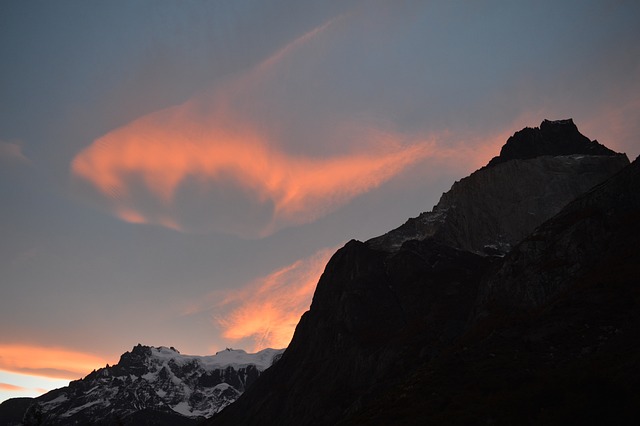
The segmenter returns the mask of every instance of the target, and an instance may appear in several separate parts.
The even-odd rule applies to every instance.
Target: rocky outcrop
[[[591,141],[579,132],[572,119],[564,120],[543,120],[540,127],[532,128],[528,127],[514,134],[501,149],[500,155],[493,158],[486,167],[491,167],[515,159],[528,159],[546,155],[555,156],[578,155],[593,155],[602,156],[615,155],[616,153],[595,140]]]
[[[226,350],[212,356],[196,356],[182,355],[174,348],[138,346],[122,355],[118,364],[96,370],[84,378],[70,383],[68,387],[55,390],[34,399],[24,414],[24,425],[121,424],[164,424],[168,425],[191,424],[210,416],[235,401],[258,377],[282,351],[269,349],[253,354],[238,350]]]

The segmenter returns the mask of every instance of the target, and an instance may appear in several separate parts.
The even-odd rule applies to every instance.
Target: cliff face
[[[516,159],[481,169],[455,183],[449,191],[443,194],[433,211],[424,213],[382,236],[368,241],[371,246],[383,250],[396,250],[405,240],[432,238],[454,247],[482,254],[503,254],[542,223],[557,213],[569,202],[595,185],[611,176],[629,163],[625,155],[588,156],[584,155],[557,156],[546,156],[525,160]]]
[[[319,282],[310,310],[304,314],[282,359],[265,373],[241,398],[210,420],[214,425],[301,424],[401,424],[492,422],[514,423],[550,419],[555,422],[565,414],[554,401],[565,397],[570,407],[604,396],[602,392],[584,393],[588,387],[573,384],[593,378],[583,372],[585,363],[607,361],[626,349],[625,363],[638,359],[639,297],[632,285],[640,280],[638,252],[628,253],[638,247],[638,197],[637,162],[602,186],[562,210],[563,205],[624,167],[629,161],[622,155],[545,156],[529,159],[512,159],[486,167],[453,186],[432,212],[426,213],[389,233],[365,243],[351,241],[331,258]],[[604,389],[613,388],[622,395],[620,409],[623,416],[639,392],[619,381],[620,369],[603,370],[618,378],[604,380]],[[558,385],[562,395],[552,395],[550,403],[537,390]],[[597,329],[581,330],[581,321],[597,325]],[[600,263],[593,256],[601,249],[608,248]],[[593,284],[597,289],[592,295],[579,289]],[[632,324],[616,335],[625,317]],[[538,231],[518,245],[518,241],[539,226]],[[593,348],[604,348],[600,359]],[[619,283],[617,271],[625,271]],[[559,211],[557,218],[542,224]],[[552,371],[557,361],[561,370]]]
[[[637,160],[610,179],[592,189],[569,204],[561,212],[528,236],[509,253],[500,268],[483,286],[478,302],[479,307],[487,315],[489,302],[498,303],[505,309],[534,308],[545,305],[554,297],[577,283],[604,283],[614,277],[636,277],[640,267],[640,165]]]

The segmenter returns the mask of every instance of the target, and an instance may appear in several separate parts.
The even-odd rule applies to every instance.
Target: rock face
[[[400,227],[368,242],[373,248],[390,251],[397,249],[406,240],[431,238],[453,247],[482,254],[503,254],[543,222],[555,214],[574,198],[611,176],[629,163],[626,155],[569,155],[565,156],[545,156],[524,160],[516,159],[481,169],[455,183],[449,191],[443,194],[439,202],[431,212],[426,212],[409,220]]]
[[[79,380],[71,382],[68,387],[58,389],[34,399],[24,414],[24,425],[119,424],[165,424],[169,425],[190,424],[212,415],[237,399],[280,354],[282,350],[266,349],[255,354],[248,354],[241,350],[226,350],[211,356],[194,356],[182,355],[173,348],[138,346],[122,355],[118,364],[100,369]]]
[[[215,425],[410,424],[481,424],[568,423],[593,420],[624,425],[640,402],[640,291],[637,284],[640,280],[640,197],[637,160],[629,167],[626,156],[562,151],[560,157],[543,150],[537,158],[509,158],[484,168],[453,186],[432,212],[424,214],[389,233],[365,243],[351,241],[332,257],[319,281],[310,310],[303,315],[292,341],[279,362],[265,372],[244,395],[208,422]],[[544,122],[538,131],[554,134],[555,127],[575,127],[571,121]]]
[[[501,267],[484,285],[478,301],[478,305],[486,309],[499,303],[502,309],[536,308],[544,305],[560,293],[579,283],[604,281],[613,276],[625,276],[631,278],[640,271],[640,162],[636,160],[621,172],[567,205],[560,213],[528,236],[510,252]]]

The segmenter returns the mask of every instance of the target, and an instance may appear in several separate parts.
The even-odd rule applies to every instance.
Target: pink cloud
[[[28,389],[26,388],[12,384],[4,383],[0,383],[0,391],[14,392],[18,392],[25,391]]]
[[[318,281],[327,262],[337,248],[322,249],[310,257],[295,262],[256,281],[240,290],[226,293],[222,301],[217,304],[216,309],[226,312],[215,317],[216,324],[221,328],[223,337],[232,341],[248,339],[254,342],[253,350],[260,350],[267,347],[282,348],[288,345],[301,315],[308,309]]]
[[[249,237],[266,236],[282,228],[311,222],[337,209],[358,195],[374,189],[412,165],[433,154],[433,140],[382,130],[371,125],[362,126],[347,119],[327,126],[325,138],[327,145],[340,146],[338,154],[319,151],[311,155],[286,146],[274,125],[267,123],[253,111],[254,105],[272,99],[263,92],[278,75],[278,68],[283,61],[326,32],[339,21],[339,16],[294,40],[248,72],[207,93],[197,96],[182,104],[144,116],[108,133],[77,154],[71,163],[71,174],[78,186],[97,203],[124,221],[159,225],[179,230],[195,232],[218,231]]]

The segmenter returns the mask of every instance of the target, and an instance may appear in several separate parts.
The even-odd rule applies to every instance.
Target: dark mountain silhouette
[[[528,159],[543,156],[592,155],[614,155],[616,153],[596,141],[592,141],[580,133],[572,119],[551,121],[543,120],[540,127],[532,128],[528,127],[514,134],[501,149],[500,155],[492,159],[486,166],[490,167],[513,159]]]
[[[425,213],[393,231],[365,243],[350,241],[332,257],[319,281],[310,310],[302,316],[291,343],[278,363],[267,370],[237,401],[208,421],[214,425],[407,424],[482,424],[571,423],[594,420],[621,424],[632,420],[639,404],[640,318],[638,281],[640,277],[640,178],[638,160],[628,167],[626,156],[597,148],[597,152],[554,150],[563,138],[557,137],[549,153],[546,142],[532,151],[505,157],[457,183],[432,212]],[[544,121],[538,131],[545,135],[579,134],[572,121]],[[549,183],[556,195],[551,209],[544,206],[545,184]],[[514,230],[491,243],[495,229]],[[497,195],[510,190],[509,182],[518,186],[503,198]],[[519,132],[507,142],[520,138]]]
[[[0,425],[18,425],[22,424],[22,420],[27,409],[33,402],[33,398],[27,397],[22,397],[18,398],[14,398],[7,400],[0,404]]]

